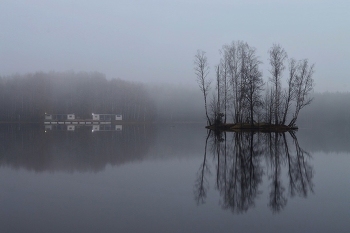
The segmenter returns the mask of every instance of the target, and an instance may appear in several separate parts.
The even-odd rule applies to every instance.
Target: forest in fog
[[[123,119],[129,121],[152,122],[201,122],[204,126],[206,120],[203,102],[202,94],[198,88],[182,85],[136,83],[118,79],[107,79],[104,74],[96,72],[70,72],[39,72],[31,74],[13,75],[0,78],[0,122],[40,122],[43,118],[45,113],[60,114],[75,113],[78,117],[90,119],[92,113],[123,114]],[[334,128],[350,126],[350,93],[312,93],[313,102],[301,112],[297,124],[302,127],[319,127],[320,125]]]
[[[0,121],[8,121],[37,122],[44,119],[44,113],[55,114],[62,114],[75,113],[77,117],[84,119],[91,119],[91,113],[116,114],[123,114],[125,119],[137,121],[149,121],[154,119],[155,115],[155,107],[148,94],[147,90],[143,84],[130,82],[119,79],[115,79],[107,80],[104,74],[96,72],[86,73],[88,72],[50,72],[48,73],[39,72],[32,74],[16,75],[0,78]]]
[[[323,93],[314,93],[312,102],[308,108],[305,108],[300,117],[300,124],[304,126],[313,127],[320,127],[335,128],[350,127],[350,92],[325,92]]]
[[[106,79],[104,74],[97,72],[77,72],[70,71],[66,72],[48,72],[50,73],[39,72],[20,75],[18,74],[4,77],[0,77],[0,122],[39,122],[43,120],[45,113],[52,114],[63,114],[74,113],[78,117],[85,119],[91,119],[91,113],[118,114],[122,114],[124,120],[129,121],[149,122],[158,121],[166,122],[169,121],[179,121],[183,122],[194,121],[202,121],[203,112],[201,102],[201,97],[196,89],[179,85],[176,86],[164,84],[148,84],[131,82],[119,79]]]

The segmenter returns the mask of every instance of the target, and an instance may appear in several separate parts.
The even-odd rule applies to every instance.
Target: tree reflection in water
[[[309,191],[313,192],[313,185],[312,180],[314,173],[313,169],[308,160],[312,157],[310,154],[301,148],[294,132],[284,133],[268,133],[246,132],[232,133],[208,131],[207,137],[205,142],[204,159],[198,171],[196,181],[194,186],[195,190],[194,193],[197,204],[205,203],[205,201],[209,187],[207,176],[211,174],[210,168],[208,162],[208,152],[213,155],[216,172],[216,188],[219,192],[222,198],[222,208],[229,209],[234,213],[243,213],[255,205],[255,201],[262,192],[258,189],[262,181],[265,173],[270,183],[269,188],[269,201],[268,205],[274,213],[281,211],[287,205],[287,198],[286,189],[282,183],[281,167],[285,166],[287,169],[287,174],[289,181],[288,192],[291,198],[296,195],[306,197]]]

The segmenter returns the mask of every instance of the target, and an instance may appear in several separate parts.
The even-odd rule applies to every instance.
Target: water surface
[[[124,125],[121,131],[104,131],[94,132],[88,127],[80,127],[71,132],[64,129],[46,129],[40,125],[29,126],[5,125],[0,126],[0,232],[234,232],[348,232],[350,215],[350,185],[349,178],[350,151],[346,133],[329,131],[325,132],[314,129],[301,129],[293,135],[288,134],[239,134],[229,133],[218,135],[208,133],[201,124],[175,124],[158,127],[154,125]]]

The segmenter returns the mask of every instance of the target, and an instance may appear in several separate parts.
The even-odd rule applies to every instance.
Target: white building
[[[75,120],[75,114],[67,114],[67,119],[70,120]]]
[[[122,120],[122,115],[121,114],[117,114],[115,117],[115,120]]]
[[[122,120],[122,115],[120,114],[114,115],[116,114],[100,114],[92,113],[92,118],[93,120],[102,121],[112,121],[113,119],[118,120]]]
[[[50,114],[45,114],[45,120],[52,120],[53,118],[54,117]]]
[[[75,114],[45,114],[45,120],[50,120],[48,121],[53,120],[75,120]]]

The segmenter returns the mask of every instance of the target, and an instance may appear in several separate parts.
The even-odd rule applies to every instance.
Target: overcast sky
[[[193,59],[197,49],[206,50],[211,69],[211,74],[214,78],[214,67],[219,61],[219,50],[224,44],[228,44],[234,40],[242,40],[255,47],[265,66],[267,66],[268,51],[274,42],[284,47],[290,57],[298,59],[308,58],[311,63],[315,63],[315,91],[350,91],[350,0],[241,0],[212,1],[206,0],[142,0],[138,1],[128,0],[106,0],[102,1],[90,0],[62,0],[58,1],[46,0],[0,0],[0,76],[39,71],[98,71],[106,74],[107,78],[119,78],[131,81],[177,83],[194,85]],[[269,76],[266,67],[262,67],[265,77]]]

